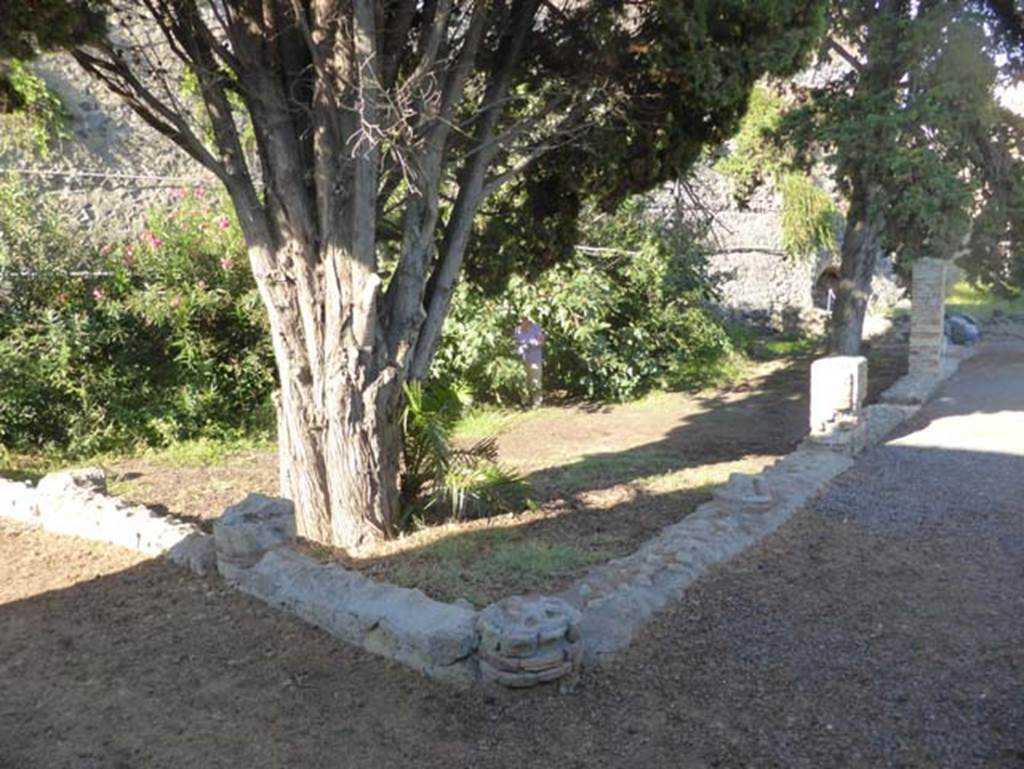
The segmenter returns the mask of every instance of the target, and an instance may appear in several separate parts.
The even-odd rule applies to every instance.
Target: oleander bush
[[[274,385],[274,372],[263,312],[246,262],[237,225],[221,202],[200,188],[182,192],[177,204],[151,213],[142,237],[114,244],[92,246],[66,231],[40,198],[15,179],[0,182],[0,439],[9,450],[57,450],[74,456],[125,448],[136,444],[163,445],[180,439],[254,430],[272,423],[267,402]]]

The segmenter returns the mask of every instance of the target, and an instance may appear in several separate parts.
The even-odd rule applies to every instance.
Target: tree
[[[1007,238],[1019,237],[1021,211],[1019,154],[1015,160],[1011,146],[1018,138],[1017,121],[998,106],[993,92],[998,80],[997,54],[1002,54],[1004,69],[1020,65],[1019,37],[1014,36],[1015,15],[998,3],[924,2],[867,0],[832,4],[827,49],[848,64],[845,75],[808,95],[806,104],[787,116],[782,134],[797,146],[806,165],[824,158],[847,205],[840,281],[829,348],[836,353],[857,354],[877,255],[886,250],[905,264],[920,256],[951,257],[965,251],[978,275],[1006,273]]]
[[[238,214],[254,275],[269,316],[280,386],[279,431],[283,476],[296,506],[300,534],[356,551],[390,534],[399,503],[400,414],[404,382],[425,377],[464,261],[475,215],[487,197],[542,159],[583,148],[615,147],[625,167],[645,176],[674,174],[706,138],[715,138],[739,118],[751,83],[765,71],[794,69],[821,28],[821,0],[657,0],[647,3],[520,0],[109,0],[109,34],[70,38],[70,52],[84,69],[124,99],[149,125],[175,142],[222,181]],[[193,77],[206,116],[198,126],[175,81],[182,69]],[[95,10],[99,5],[38,0],[30,5]],[[240,134],[252,128],[257,157],[247,156]],[[591,154],[585,168],[600,176],[601,158]],[[55,43],[29,26],[39,44]]]

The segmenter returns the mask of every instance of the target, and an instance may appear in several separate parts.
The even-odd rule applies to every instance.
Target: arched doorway
[[[812,289],[812,301],[815,307],[826,310],[830,314],[834,307],[840,283],[839,271],[833,267],[829,267],[822,272],[817,279]]]

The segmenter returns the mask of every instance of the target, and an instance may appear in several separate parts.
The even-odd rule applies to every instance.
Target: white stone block
[[[810,428],[812,435],[830,434],[838,426],[857,422],[866,396],[867,386],[867,360],[860,356],[830,356],[813,361],[811,368]]]

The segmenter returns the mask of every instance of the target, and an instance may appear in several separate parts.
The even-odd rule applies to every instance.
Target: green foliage
[[[517,103],[510,108],[511,116],[529,119],[528,106],[543,105],[553,84],[608,95],[565,145],[538,158],[527,171],[485,204],[466,266],[470,279],[493,293],[501,289],[512,274],[537,276],[559,262],[574,260],[574,245],[591,237],[581,220],[597,210],[611,212],[632,196],[655,189],[666,181],[682,178],[709,146],[718,146],[735,133],[747,109],[752,87],[764,74],[790,75],[804,66],[824,27],[826,2],[820,0],[704,0],[682,3],[675,0],[657,0],[637,5],[578,3],[553,16],[534,49],[529,74],[517,93]],[[500,169],[520,163],[522,157],[514,151],[500,154],[495,163]],[[557,119],[558,113],[537,120],[543,126]]]
[[[104,15],[110,4],[108,0],[11,0],[0,3],[0,58],[13,58],[28,59],[40,51],[95,41],[107,31]]]
[[[466,403],[464,395],[454,388],[436,385],[425,388],[418,382],[405,385],[406,404],[403,414],[403,462],[400,486],[403,503],[402,515],[396,524],[402,530],[431,521],[458,520],[523,510],[528,504],[528,487],[521,475],[497,462],[497,447],[494,439],[484,439],[465,449],[453,446],[452,434]]]
[[[246,265],[237,226],[218,201],[210,201],[201,190],[185,194],[177,207],[154,213],[141,239],[93,250],[74,239],[47,210],[42,200],[15,180],[0,184],[0,438],[6,446],[20,450],[52,448],[76,457],[138,444],[159,445],[197,436],[219,437],[272,423],[267,402],[275,380],[262,309]]]
[[[544,370],[545,388],[592,399],[625,399],[659,387],[678,388],[701,386],[716,380],[734,352],[728,334],[706,307],[713,290],[696,234],[682,226],[661,226],[640,202],[630,201],[612,216],[592,212],[586,227],[588,245],[578,249],[571,260],[550,267],[532,280],[516,274],[509,279],[505,292],[493,297],[475,286],[460,286],[432,372],[440,381],[465,383],[477,399],[511,403],[523,401],[526,392],[524,367],[514,351],[512,331],[520,314],[528,314],[544,328],[547,337]]]
[[[13,59],[6,62],[0,62],[0,152],[17,151],[36,154],[44,158],[48,157],[52,142],[67,136],[68,114],[58,96],[51,91],[43,80],[35,75],[19,60]]]
[[[791,150],[776,140],[787,106],[784,100],[763,85],[757,85],[751,95],[750,106],[729,153],[716,163],[716,170],[732,178],[734,198],[743,206],[761,185],[772,185],[782,198],[781,215],[782,245],[788,256],[795,258],[806,258],[822,250],[837,251],[841,218],[831,195],[816,185],[809,173],[794,169]]]
[[[760,83],[752,89],[748,109],[732,142],[730,152],[716,163],[716,169],[732,179],[734,197],[742,203],[748,200],[763,184],[772,184],[778,174],[782,172],[784,164],[783,154],[778,145],[771,141],[771,136],[778,129],[785,107],[783,99]]]
[[[920,256],[951,258],[969,242],[968,272],[979,279],[987,273],[989,283],[998,284],[1013,275],[1024,278],[1024,269],[1012,265],[1008,243],[1024,232],[1013,179],[1022,177],[1020,157],[1011,150],[1021,131],[995,104],[994,87],[998,79],[997,55],[1002,51],[987,15],[988,5],[981,2],[879,5],[867,0],[833,5],[832,30],[837,39],[862,41],[862,50],[854,52],[866,62],[862,69],[809,94],[802,106],[787,115],[778,133],[795,149],[797,160],[810,165],[823,156],[859,224],[881,231],[881,245],[905,264]]]
[[[947,312],[967,313],[983,321],[989,321],[994,315],[1024,314],[1024,292],[1009,293],[995,292],[990,289],[963,281],[953,285],[946,302]]]
[[[808,175],[797,172],[786,172],[777,177],[777,186],[782,198],[781,227],[783,247],[787,254],[794,257],[811,257],[822,249],[833,253],[838,250],[838,233],[841,226],[841,217],[830,194],[816,185]]]

